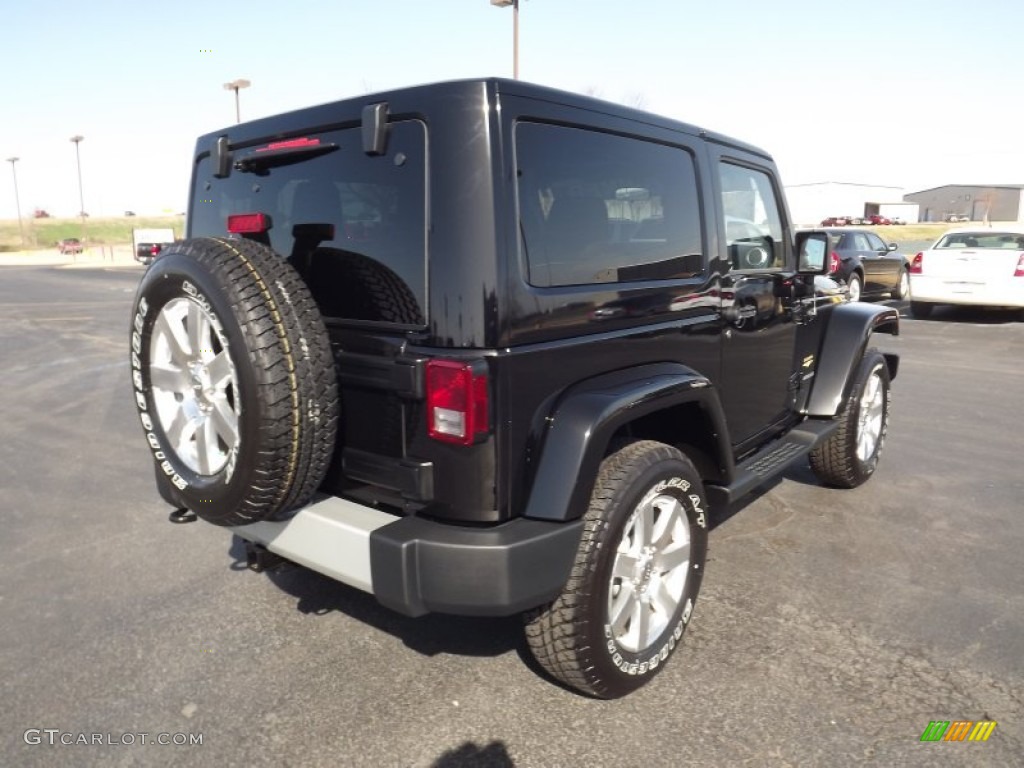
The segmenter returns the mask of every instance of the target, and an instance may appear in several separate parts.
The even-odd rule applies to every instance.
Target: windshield
[[[966,232],[950,233],[942,237],[935,246],[935,250],[946,249],[974,248],[983,249],[1005,249],[1024,250],[1024,233],[1015,233],[982,231],[980,232]]]

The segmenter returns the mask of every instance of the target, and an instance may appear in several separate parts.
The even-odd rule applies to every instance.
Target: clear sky
[[[1024,0],[860,0],[852,3],[823,0],[520,0],[520,75],[525,80],[629,103],[755,143],[774,154],[786,184],[837,181],[899,186],[911,191],[948,183],[1024,184]],[[234,122],[234,97],[222,84],[239,77],[253,81],[240,95],[243,120],[379,90],[438,80],[512,74],[512,9],[491,7],[488,0],[281,0],[98,0],[0,1],[0,158],[16,156],[22,213],[40,206],[61,217],[78,213],[78,192],[73,135],[80,134],[85,208],[93,215],[184,211],[194,137]],[[0,219],[16,215],[11,165],[4,163],[0,173]]]

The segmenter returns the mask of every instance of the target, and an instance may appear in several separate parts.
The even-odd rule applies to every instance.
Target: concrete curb
[[[103,248],[88,248],[82,253],[73,255],[60,253],[55,249],[0,253],[0,266],[44,266],[68,268],[100,268],[114,266],[120,267],[133,266],[143,269],[144,267],[132,257],[131,246],[120,247],[115,246]]]

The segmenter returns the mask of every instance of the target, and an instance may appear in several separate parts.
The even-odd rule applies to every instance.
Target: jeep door
[[[779,426],[790,415],[795,399],[789,385],[792,374],[796,331],[786,290],[793,286],[788,226],[780,189],[770,165],[763,158],[724,148],[716,151],[712,144],[713,164],[712,178],[717,190],[716,199],[722,270],[722,397],[733,444],[740,453]]]

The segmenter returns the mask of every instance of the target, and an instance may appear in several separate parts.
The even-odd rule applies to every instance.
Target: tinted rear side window
[[[270,244],[277,253],[289,259],[305,278],[325,317],[422,326],[425,322],[426,277],[425,194],[426,131],[421,121],[407,121],[391,124],[387,155],[369,156],[362,151],[359,127],[316,135],[322,144],[336,144],[338,149],[323,155],[254,172],[232,171],[227,179],[213,178],[210,158],[202,160],[198,168],[190,221],[190,236],[224,236],[229,214],[259,212],[271,215]],[[236,150],[235,159],[245,156],[257,148]]]
[[[530,284],[541,287],[685,278],[696,276],[704,270],[703,244],[693,158],[687,151],[646,141],[573,128],[523,122],[516,126],[516,156],[522,239]]]

